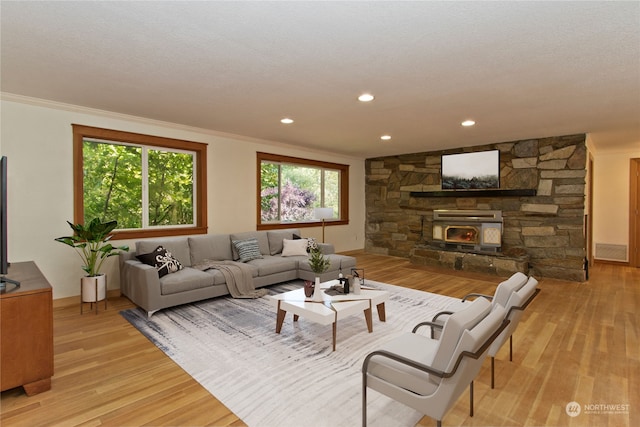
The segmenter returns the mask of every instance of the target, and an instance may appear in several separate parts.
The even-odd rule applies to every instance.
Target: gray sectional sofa
[[[239,254],[231,241],[256,238],[260,250],[261,258],[245,262],[251,266],[255,287],[258,288],[295,279],[312,280],[317,276],[323,281],[337,278],[340,271],[347,275],[355,264],[355,257],[336,254],[332,245],[317,243],[321,250],[330,260],[330,268],[324,273],[318,275],[312,271],[308,263],[308,257],[303,255],[282,256],[284,239],[292,240],[301,234],[298,229],[288,229],[269,231],[257,231],[227,234],[214,234],[141,240],[136,243],[135,251],[123,252],[119,254],[121,292],[150,316],[155,312],[165,308],[229,294],[224,275],[217,269],[202,271],[191,267],[207,260],[239,260]],[[136,256],[153,252],[158,246],[162,246],[174,256],[184,267],[180,270],[160,277],[157,269],[140,261]]]

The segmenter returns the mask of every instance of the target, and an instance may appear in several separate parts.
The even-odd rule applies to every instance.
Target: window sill
[[[257,230],[273,230],[280,229],[299,228],[322,227],[322,221],[306,221],[304,222],[276,223],[268,224],[258,224],[256,227]],[[342,225],[348,225],[350,221],[346,220],[332,220],[330,221],[325,221],[324,223],[325,227],[329,226]]]
[[[138,239],[145,238],[151,238],[171,236],[177,236],[201,234],[207,234],[207,227],[187,227],[185,228],[170,228],[154,229],[138,230],[116,231],[112,233],[112,240]]]

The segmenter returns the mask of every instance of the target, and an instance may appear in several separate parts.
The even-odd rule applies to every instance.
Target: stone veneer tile
[[[566,159],[570,157],[574,152],[577,146],[573,145],[569,146],[556,150],[552,151],[546,154],[540,156],[540,160],[543,161],[558,159]]]
[[[400,187],[400,191],[411,192],[417,192],[428,191],[430,190],[426,190],[422,184],[414,184],[416,185],[412,185],[402,186]]]
[[[586,170],[543,170],[540,174],[541,178],[545,179],[558,178],[584,178],[586,175]]]
[[[522,227],[522,236],[551,236],[555,235],[555,228],[551,226],[541,226],[537,227]]]
[[[524,236],[524,241],[526,246],[532,248],[563,248],[568,246],[570,242],[568,236]]]
[[[513,168],[517,169],[528,168],[535,168],[537,163],[537,158],[535,157],[529,157],[527,158],[516,158],[512,160],[512,162]]]
[[[553,180],[545,179],[541,179],[538,186],[537,193],[538,196],[550,196],[552,191],[553,184]]]
[[[557,185],[555,189],[555,193],[558,194],[583,194],[584,192],[584,185]]]
[[[538,163],[538,168],[541,169],[551,169],[560,170],[565,168],[567,161],[565,160],[548,160],[550,161],[546,161]]]
[[[522,204],[521,211],[525,212],[538,213],[553,214],[557,214],[558,210],[558,206],[550,204]]]
[[[382,180],[386,180],[389,178],[390,174],[390,171],[389,173],[383,174],[372,174],[367,176],[367,179],[374,181]]]

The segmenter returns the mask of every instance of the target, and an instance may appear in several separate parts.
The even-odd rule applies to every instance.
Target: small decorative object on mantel
[[[129,251],[128,246],[113,247],[108,241],[113,237],[109,234],[117,227],[117,221],[101,222],[100,218],[95,218],[87,224],[73,224],[67,221],[74,233],[72,236],[59,237],[54,240],[67,245],[73,247],[81,258],[84,264],[81,268],[88,274],[81,279],[81,315],[84,302],[96,303],[96,315],[97,313],[97,302],[104,300],[106,309],[106,276],[100,270],[106,258],[117,255],[121,251]]]
[[[318,275],[323,273],[328,270],[330,264],[330,260],[323,255],[320,249],[315,249],[310,252],[309,263],[311,270]],[[322,292],[320,288],[320,277],[316,276],[315,280],[315,284],[313,296],[313,301],[322,301]]]

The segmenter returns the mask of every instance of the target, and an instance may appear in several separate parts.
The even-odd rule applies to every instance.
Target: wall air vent
[[[606,244],[600,243],[595,243],[595,249],[594,258],[599,260],[603,260],[623,262],[628,262],[628,256],[627,245]]]

